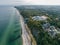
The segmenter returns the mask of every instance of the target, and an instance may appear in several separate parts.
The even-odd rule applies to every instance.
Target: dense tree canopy
[[[60,34],[53,38],[47,33],[49,32],[45,32],[42,28],[41,23],[41,21],[37,21],[32,19],[32,17],[30,17],[28,23],[27,23],[31,30],[31,31],[34,30],[39,30],[38,37],[35,36],[36,42],[37,40],[37,45],[60,45],[60,40],[59,37],[60,39]],[[34,28],[34,29],[33,30],[33,28]]]

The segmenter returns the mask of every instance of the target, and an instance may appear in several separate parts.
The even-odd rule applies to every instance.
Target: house
[[[42,28],[47,31],[48,31],[50,27],[50,24],[48,22],[44,24],[43,23]]]
[[[54,26],[50,26],[49,30],[49,34],[53,37],[57,34],[57,28],[56,30]]]

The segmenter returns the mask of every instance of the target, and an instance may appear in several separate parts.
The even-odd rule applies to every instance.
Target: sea
[[[22,45],[22,43],[21,30],[20,19],[20,15],[17,9],[15,8],[13,7],[15,6],[0,6],[0,45]]]

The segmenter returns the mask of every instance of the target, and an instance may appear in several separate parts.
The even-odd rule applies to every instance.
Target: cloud
[[[0,5],[60,5],[60,0],[0,0]]]

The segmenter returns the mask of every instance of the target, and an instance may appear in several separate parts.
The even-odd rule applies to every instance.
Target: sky
[[[60,5],[60,0],[0,0],[0,5]]]

